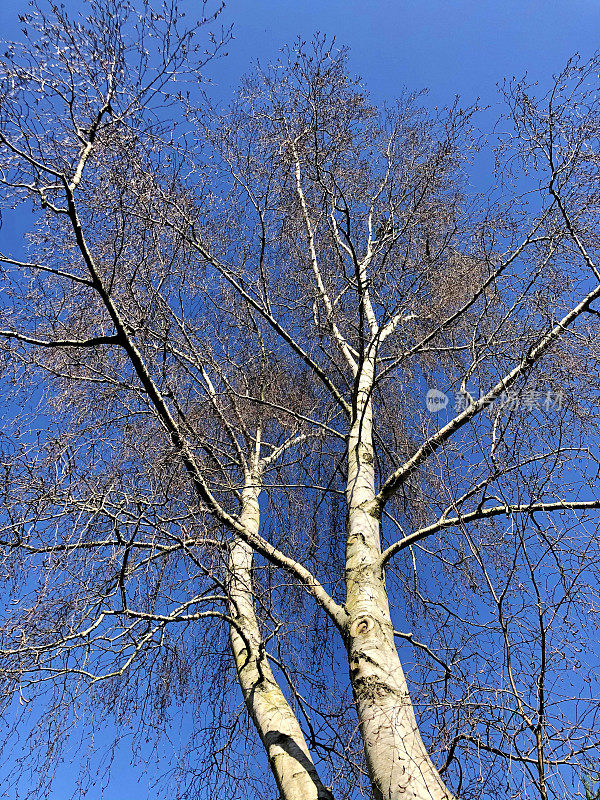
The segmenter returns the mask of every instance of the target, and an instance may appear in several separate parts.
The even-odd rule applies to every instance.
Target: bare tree
[[[156,741],[181,706],[194,715],[179,794],[210,785],[211,796],[229,796],[242,778],[256,797],[274,796],[262,776],[272,774],[281,800],[370,797],[379,800],[573,796],[598,754],[597,654],[589,646],[598,626],[597,449],[598,350],[594,301],[600,296],[598,249],[598,61],[569,63],[547,96],[535,98],[526,84],[510,84],[496,155],[497,184],[487,198],[475,194],[466,178],[480,143],[472,128],[476,108],[427,113],[411,95],[380,111],[347,71],[346,53],[320,37],[285,50],[280,61],[247,77],[230,107],[218,112],[200,95],[197,78],[226,33],[200,45],[174,5],[136,10],[120,0],[90,0],[88,16],[69,18],[63,7],[37,8],[25,18],[25,45],[12,45],[2,60],[0,175],[7,220],[17,207],[35,218],[24,255],[1,252],[4,284],[0,331],[7,408],[15,410],[3,431],[1,539],[5,597],[0,649],[6,703],[42,698],[49,710],[32,730],[48,763],[77,717],[133,722]]]

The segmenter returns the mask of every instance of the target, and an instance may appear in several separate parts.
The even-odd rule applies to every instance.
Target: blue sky
[[[600,8],[595,0],[417,0],[335,0],[291,2],[287,0],[230,0],[226,14],[235,24],[236,40],[230,48],[229,64],[218,66],[225,82],[234,81],[247,62],[258,56],[266,58],[285,42],[300,34],[308,37],[316,30],[335,34],[340,42],[351,47],[352,63],[378,100],[394,97],[403,85],[412,89],[429,88],[432,103],[444,105],[458,92],[470,101],[479,95],[485,103],[494,102],[495,85],[507,75],[520,75],[526,70],[534,77],[541,80],[560,68],[576,50],[587,56],[600,46]]]
[[[486,104],[494,102],[496,84],[506,76],[520,75],[527,70],[531,76],[542,81],[559,69],[575,51],[587,56],[600,47],[600,8],[596,0],[429,0],[296,0],[227,0],[223,21],[234,24],[235,41],[230,44],[228,59],[212,66],[211,73],[224,95],[234,87],[253,59],[269,60],[282,45],[299,35],[310,37],[316,30],[335,35],[339,42],[350,47],[353,68],[362,75],[376,100],[391,99],[404,86],[414,89],[428,87],[432,104],[445,105],[457,92],[470,101],[479,95]],[[5,0],[0,5],[0,26],[4,36],[9,38],[20,35],[17,13],[27,10],[27,0]],[[197,0],[185,0],[190,13],[201,5]],[[77,8],[80,0],[66,0],[67,8]]]
[[[597,0],[370,0],[295,0],[228,0],[222,19],[225,25],[233,23],[235,39],[230,43],[228,56],[209,67],[219,99],[226,100],[240,77],[257,57],[265,63],[275,57],[279,48],[299,35],[309,38],[316,31],[335,35],[339,43],[350,46],[351,68],[362,76],[375,101],[392,100],[405,86],[410,90],[429,89],[428,105],[444,105],[460,94],[467,104],[479,97],[484,105],[497,104],[497,85],[504,77],[521,76],[526,70],[531,78],[545,85],[576,51],[587,57],[600,47],[600,5]],[[89,800],[155,800],[158,796],[136,781],[136,772],[130,768],[127,748],[118,749],[112,780],[102,793],[98,787],[88,793]],[[3,0],[0,4],[0,28],[5,39],[20,38],[17,14],[27,10],[26,0]],[[71,795],[77,770],[68,764],[60,770],[51,800],[65,800]],[[11,249],[11,233],[6,228],[0,232],[3,249]],[[186,0],[189,15],[201,3]],[[80,0],[63,0],[74,11]]]

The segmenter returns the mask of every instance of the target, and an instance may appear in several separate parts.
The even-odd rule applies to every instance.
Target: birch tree
[[[597,680],[598,548],[598,343],[598,61],[570,63],[543,97],[521,82],[506,85],[506,113],[495,135],[496,180],[488,194],[477,193],[467,177],[483,141],[474,129],[477,108],[425,111],[420,95],[407,95],[379,110],[349,71],[346,52],[324,37],[290,46],[272,66],[254,68],[227,109],[213,108],[197,83],[226,33],[198,40],[174,5],[136,10],[122,0],[90,0],[82,17],[51,4],[24,17],[25,44],[11,45],[2,60],[0,178],[7,222],[18,213],[33,220],[23,250],[0,253],[4,279],[0,331],[6,416],[2,437],[1,553],[5,582],[0,651],[9,730],[19,722],[14,708],[49,708],[32,730],[43,764],[57,758],[57,742],[84,712],[84,725],[112,717],[158,745],[179,711],[193,716],[178,795],[325,800],[365,796],[381,800],[452,800],[480,797],[559,798],[586,791],[577,779],[597,757]]]

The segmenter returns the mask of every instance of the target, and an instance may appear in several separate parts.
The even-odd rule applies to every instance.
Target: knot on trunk
[[[354,620],[351,624],[349,630],[350,635],[354,637],[367,634],[374,626],[374,621],[372,617],[364,615]]]
[[[364,448],[360,454],[361,462],[370,465],[374,463],[374,455],[370,449]]]

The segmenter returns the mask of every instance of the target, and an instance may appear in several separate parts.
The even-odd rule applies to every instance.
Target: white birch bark
[[[427,753],[418,728],[405,677],[395,643],[381,559],[379,508],[375,500],[374,453],[372,443],[372,406],[370,394],[373,383],[374,363],[367,360],[363,366],[357,394],[356,415],[351,428],[348,444],[348,482],[347,486],[348,526],[346,570],[348,626],[347,645],[351,681],[356,701],[368,768],[376,800],[453,800]]]
[[[322,783],[313,762],[304,736],[294,712],[282,692],[269,665],[255,612],[252,583],[253,549],[238,537],[229,548],[229,588],[232,615],[238,626],[230,625],[230,642],[235,661],[238,679],[246,705],[263,744],[282,800],[333,800],[332,794]],[[258,533],[260,517],[259,500],[259,487],[247,485],[242,494],[243,506],[239,521],[254,533]]]

